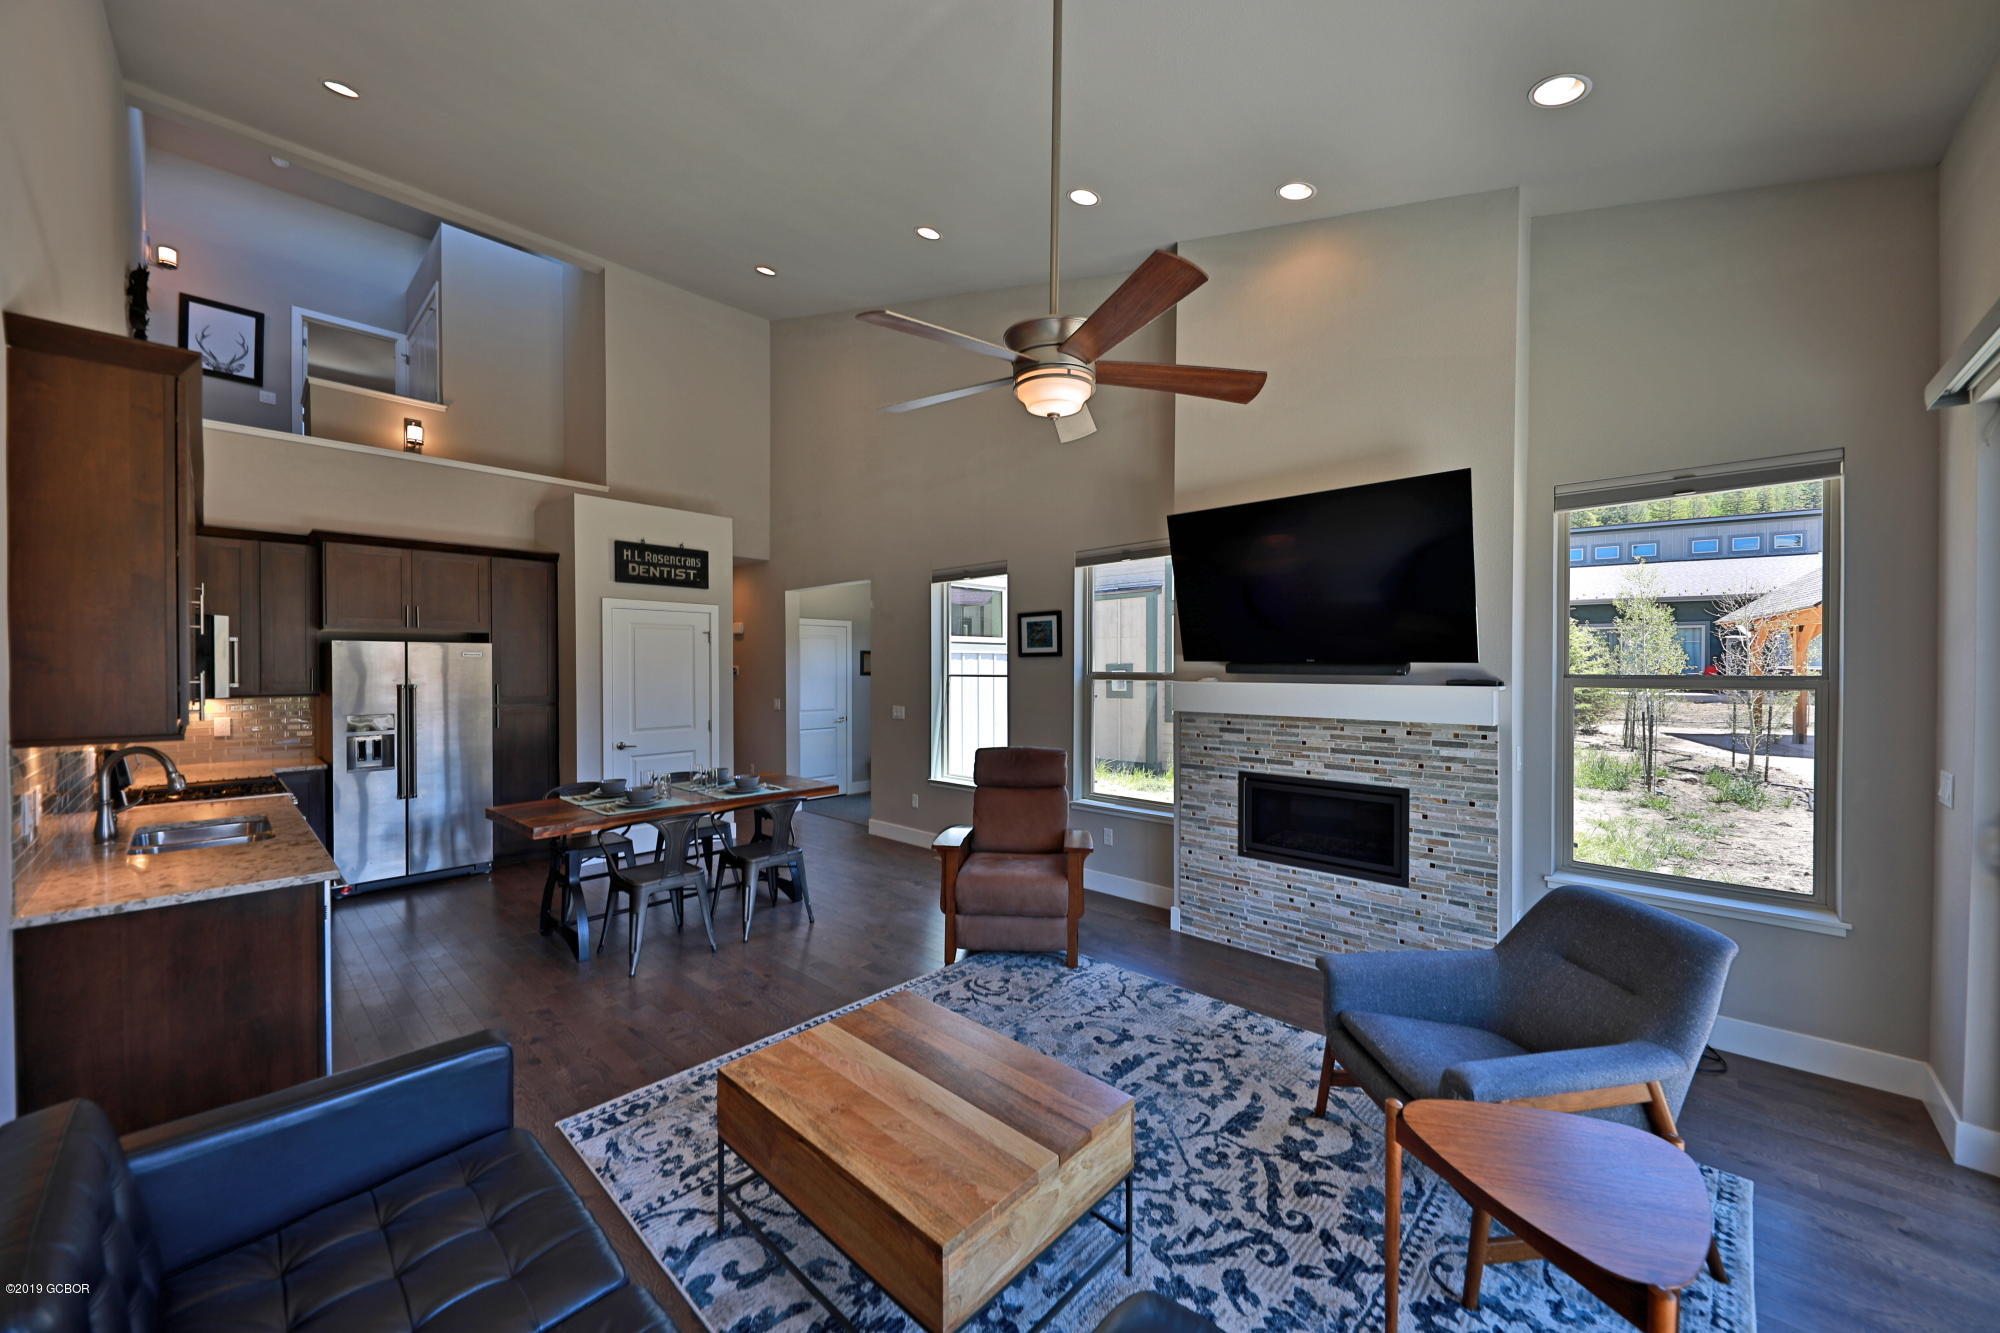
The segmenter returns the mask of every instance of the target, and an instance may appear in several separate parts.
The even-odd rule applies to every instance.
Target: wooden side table
[[[1401,1227],[1402,1153],[1407,1150],[1450,1184],[1474,1209],[1462,1305],[1476,1310],[1484,1264],[1538,1258],[1552,1262],[1645,1333],[1675,1333],[1679,1323],[1679,1292],[1696,1281],[1707,1257],[1713,1223],[1710,1200],[1697,1165],[1669,1141],[1637,1129],[1585,1116],[1505,1104],[1435,1099],[1386,1103],[1385,1300],[1387,1333],[1397,1329]],[[1510,1238],[1489,1239],[1495,1219],[1513,1233]]]

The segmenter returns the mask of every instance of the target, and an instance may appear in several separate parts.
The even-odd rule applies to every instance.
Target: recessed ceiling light
[[[935,241],[941,239],[941,232],[936,228],[926,225],[922,225],[915,228],[916,234],[926,240]]]
[[[323,80],[323,86],[330,91],[345,98],[355,99],[361,95],[349,85],[335,80]]]
[[[1316,192],[1316,187],[1304,181],[1292,181],[1278,187],[1276,192],[1278,196],[1289,201],[1301,201],[1311,198]]]
[[[772,277],[777,276],[777,270],[771,266],[759,264],[755,266],[755,271],[763,276]]]
[[[280,156],[272,155],[269,160],[273,166],[281,169],[290,168],[292,164],[289,159]]]
[[[1592,89],[1592,81],[1586,76],[1571,74],[1557,74],[1540,80],[1533,85],[1528,94],[1530,101],[1538,107],[1555,108],[1571,105],[1585,97]]]
[[[1101,196],[1094,191],[1087,189],[1079,188],[1069,192],[1068,198],[1074,203],[1081,206],[1096,206],[1101,200]]]

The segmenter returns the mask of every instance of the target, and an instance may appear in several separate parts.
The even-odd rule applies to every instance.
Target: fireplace
[[[1408,886],[1408,792],[1405,788],[1351,783],[1244,771],[1238,774],[1238,852],[1244,856],[1399,886]]]

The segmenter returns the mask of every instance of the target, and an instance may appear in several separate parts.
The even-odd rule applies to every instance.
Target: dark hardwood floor
[[[626,977],[622,922],[600,960],[581,967],[535,927],[542,872],[540,866],[357,897],[335,912],[335,1061],[343,1068],[487,1026],[506,1032],[517,1048],[517,1122],[532,1130],[587,1200],[634,1275],[694,1329],[684,1305],[553,1125],[558,1119],[940,966],[943,936],[933,858],[927,851],[871,838],[858,826],[806,814],[800,825],[810,853],[817,924],[809,928],[796,904],[758,907],[752,941],[742,942],[740,899],[721,906],[715,956],[693,926],[677,936],[665,911],[652,917],[637,977]],[[1681,1122],[1695,1155],[1753,1180],[1758,1321],[1763,1332],[2000,1328],[2000,1181],[1952,1165],[1918,1102],[1735,1057],[1727,1073],[1698,1077]],[[1092,894],[1081,937],[1085,953],[1316,1030],[1320,991],[1317,972],[1169,932],[1161,911]],[[1300,1069],[1300,1098],[1310,1099],[1317,1070]]]

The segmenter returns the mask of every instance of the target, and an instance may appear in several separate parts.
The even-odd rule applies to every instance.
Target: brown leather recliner
[[[955,962],[959,951],[1065,951],[1069,968],[1078,965],[1077,928],[1083,912],[1083,862],[1094,848],[1089,833],[1068,827],[1067,755],[1062,749],[1011,747],[980,749],[975,756],[974,824],[946,829],[932,843],[942,862],[941,906],[946,919],[945,963]]]

